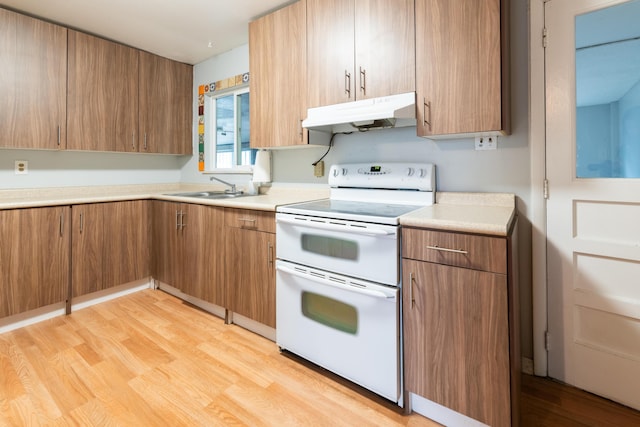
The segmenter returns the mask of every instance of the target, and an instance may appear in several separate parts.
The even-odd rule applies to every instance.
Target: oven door
[[[395,286],[399,285],[398,226],[374,224],[283,213],[277,213],[276,218],[276,244],[277,258],[350,276]]]
[[[303,357],[388,399],[398,403],[400,394],[399,357],[399,289],[354,279],[283,261],[277,259],[276,264],[276,340],[279,347]]]

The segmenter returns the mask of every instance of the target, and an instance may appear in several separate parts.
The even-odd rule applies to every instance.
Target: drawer
[[[507,238],[481,236],[459,233],[410,228],[402,228],[402,257],[404,258],[431,262],[441,264],[505,274],[507,273]]]
[[[244,209],[225,208],[225,226],[230,227],[248,229],[272,233],[275,233],[275,212]]]

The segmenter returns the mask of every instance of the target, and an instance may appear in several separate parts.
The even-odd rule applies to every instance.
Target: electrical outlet
[[[318,161],[314,166],[314,176],[317,177],[323,177],[324,175],[324,161]]]
[[[498,136],[480,136],[475,138],[475,150],[497,150],[497,144]]]
[[[24,160],[16,160],[15,163],[15,174],[17,175],[24,174],[28,174],[28,161]]]

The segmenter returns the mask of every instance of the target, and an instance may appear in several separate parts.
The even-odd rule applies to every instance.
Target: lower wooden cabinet
[[[178,289],[184,293],[217,305],[226,306],[226,291],[223,279],[224,261],[224,208],[192,204],[154,201],[152,210],[153,216],[153,238],[152,275],[157,279]]]
[[[231,311],[252,319],[268,326],[276,328],[275,299],[275,216],[273,212],[268,212],[247,210],[225,209],[226,236],[225,255],[225,281],[228,287],[227,307]]]
[[[4,210],[0,210],[0,317],[10,316],[52,304],[66,301],[69,283],[70,228],[70,207],[56,207]]]
[[[148,202],[143,200],[118,202],[72,205],[72,253],[71,257],[72,273],[72,296],[76,297],[149,277],[149,236],[150,232]]]
[[[403,315],[405,390],[418,395],[491,426],[509,426],[518,424],[519,346],[516,317],[514,313],[517,302],[513,276],[506,267],[513,261],[508,249],[512,247],[511,239],[404,228],[403,233]],[[491,246],[494,251],[483,251]]]

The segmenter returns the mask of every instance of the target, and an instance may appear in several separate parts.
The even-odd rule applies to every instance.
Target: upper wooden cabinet
[[[307,32],[308,108],[414,91],[415,87],[415,45],[414,0],[307,0]]]
[[[66,110],[67,29],[59,26],[19,14],[0,8],[0,146],[5,147],[50,149],[65,148],[66,140],[65,114]]]
[[[251,148],[266,148],[298,145],[307,143],[307,131],[302,129],[301,122],[306,116],[307,105],[306,100],[306,1],[302,0],[261,18],[249,24],[250,100],[250,108]]]
[[[508,60],[507,31],[508,1],[494,0],[415,0],[416,20],[416,66],[417,132],[419,136],[434,137],[452,137],[468,134],[488,133],[495,134],[509,132]]]
[[[139,138],[137,134],[138,118],[138,50],[116,43],[75,31],[69,29],[68,42],[67,126],[67,148],[77,150],[120,151],[138,151]]]
[[[193,114],[192,108],[193,102],[193,71],[192,66],[174,61],[155,55],[141,51],[139,58],[139,151],[150,153],[183,154],[192,154],[193,150],[192,137],[193,124],[192,120]]]

